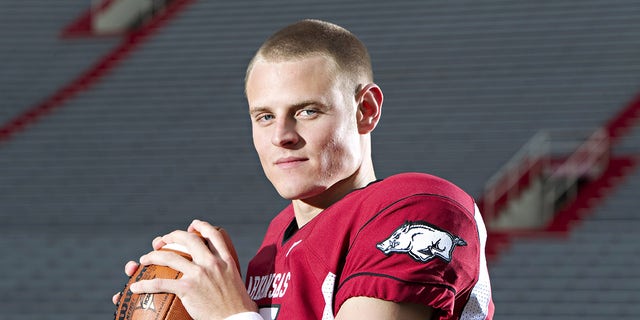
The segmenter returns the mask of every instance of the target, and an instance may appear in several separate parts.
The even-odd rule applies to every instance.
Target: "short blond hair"
[[[278,31],[268,38],[257,51],[247,68],[245,80],[245,84],[254,64],[258,60],[277,62],[302,59],[315,55],[326,56],[335,62],[338,70],[348,81],[357,86],[373,82],[373,75],[370,57],[366,46],[353,34],[344,28],[332,23],[313,19],[305,19],[289,25]]]

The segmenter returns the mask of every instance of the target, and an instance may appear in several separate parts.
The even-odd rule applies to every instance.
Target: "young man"
[[[483,222],[472,198],[451,183],[427,174],[407,173],[376,181],[371,155],[371,134],[380,119],[383,97],[381,89],[374,84],[369,56],[364,45],[348,31],[331,23],[304,19],[277,32],[262,45],[249,65],[246,77],[246,94],[252,121],[253,139],[264,172],[281,196],[292,201],[271,223],[260,248],[248,267],[244,284],[221,235],[213,225],[196,220],[189,226],[188,231],[199,231],[207,240],[206,245],[191,232],[177,231],[153,241],[154,250],[173,242],[186,246],[193,256],[192,262],[171,253],[156,250],[142,257],[139,263],[166,265],[185,273],[180,280],[149,280],[139,282],[131,288],[135,292],[170,292],[177,293],[193,319],[491,319],[493,312],[489,280],[484,253],[486,234]],[[139,265],[130,261],[124,269],[130,276]]]

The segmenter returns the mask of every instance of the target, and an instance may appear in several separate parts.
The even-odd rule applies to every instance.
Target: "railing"
[[[540,174],[542,168],[548,166],[550,149],[549,133],[546,131],[540,131],[531,138],[510,160],[487,181],[484,188],[483,199],[483,206],[482,210],[485,220],[490,221],[494,219],[500,210],[500,204],[508,202],[519,195],[521,191],[522,182]]]
[[[608,165],[610,157],[611,141],[608,133],[606,129],[601,128],[595,131],[588,137],[563,161],[557,166],[551,169],[548,174],[546,186],[543,192],[543,211],[540,215],[547,216],[551,216],[555,211],[563,198],[565,202],[574,198],[578,192],[579,182],[582,179],[592,180],[598,178],[606,169]]]
[[[551,178],[558,177],[579,177],[586,176],[590,178],[598,178],[606,168],[610,154],[610,141],[608,133],[605,129],[598,129],[591,134],[584,142],[577,147],[563,163],[555,168],[551,174]]]
[[[555,207],[561,198],[570,198],[575,194],[580,179],[595,179],[607,168],[610,152],[610,142],[608,134],[605,129],[590,130],[588,135],[574,130],[546,130],[538,132],[495,174],[486,183],[482,200],[482,211],[486,221],[490,222],[496,219],[506,205],[520,196],[523,191],[529,188],[534,179],[543,179],[540,210],[538,214],[542,217],[547,217],[555,212]]]
[[[116,35],[124,33],[134,28],[140,27],[144,23],[149,21],[156,14],[164,9],[171,0],[92,0],[92,30],[94,34],[105,35]]]

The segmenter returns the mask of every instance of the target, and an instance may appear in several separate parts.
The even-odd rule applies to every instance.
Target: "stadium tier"
[[[331,21],[351,29],[370,49],[377,82],[385,94],[382,121],[372,136],[374,159],[379,179],[401,171],[425,171],[453,181],[478,198],[487,180],[535,133],[544,129],[596,130],[633,100],[640,88],[640,5],[635,1],[485,1],[481,2],[403,1],[192,1],[146,37],[132,40],[125,35],[69,38],[61,36],[63,29],[89,9],[89,1],[3,0],[0,7],[0,130],[0,205],[0,308],[4,311],[0,319],[92,319],[112,317],[111,295],[122,288],[126,280],[122,270],[125,262],[149,251],[152,237],[186,226],[196,217],[224,226],[234,239],[243,268],[254,253],[273,214],[285,206],[264,176],[251,142],[250,124],[243,88],[246,64],[267,35],[292,21],[310,17]],[[584,319],[621,318],[638,314],[640,281],[638,253],[637,213],[640,174],[631,174],[582,224],[564,238],[519,239],[490,266],[497,319]],[[614,155],[640,155],[637,124],[613,149]],[[88,73],[94,72],[88,87],[75,87],[73,97],[59,92]],[[130,50],[104,71],[96,64],[117,50]],[[56,107],[42,113],[36,108],[44,103],[55,103]],[[25,125],[15,125],[14,119],[34,119]]]

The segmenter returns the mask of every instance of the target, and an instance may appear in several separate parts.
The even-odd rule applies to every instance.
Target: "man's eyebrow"
[[[317,100],[307,100],[294,104],[292,107],[297,110],[299,109],[303,109],[304,108],[312,105],[321,110],[325,110],[326,111],[333,108],[332,107],[332,106]]]
[[[316,100],[310,100],[312,99],[308,100],[304,100],[296,103],[290,106],[291,109],[296,110],[304,108],[311,105],[315,105],[320,107],[321,108],[329,108],[326,105]],[[252,115],[257,113],[268,112],[272,112],[271,108],[267,106],[261,106],[257,107],[250,107],[248,112]]]
[[[311,105],[318,105],[320,104],[316,101],[312,100],[306,100],[294,104],[293,106],[292,104],[292,108],[297,109],[303,108],[308,106]]]
[[[253,115],[253,114],[265,112],[270,112],[270,109],[267,107],[250,107],[249,110],[249,114]]]

